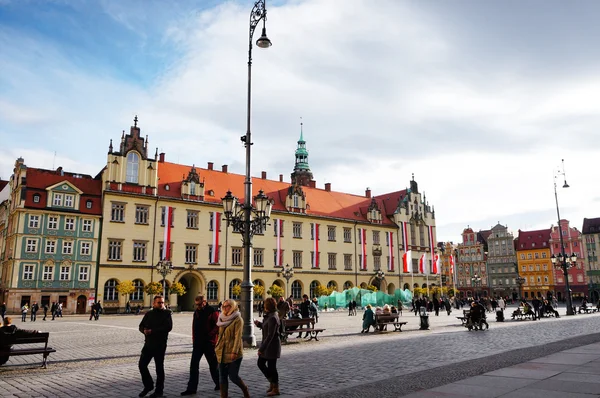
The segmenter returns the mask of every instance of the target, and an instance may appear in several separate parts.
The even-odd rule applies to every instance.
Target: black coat
[[[267,359],[276,359],[280,357],[281,353],[281,344],[279,334],[280,321],[277,311],[272,313],[265,313],[263,323],[259,322],[257,326],[262,329],[262,341],[258,351],[261,353],[260,357]]]
[[[164,309],[154,309],[154,308],[145,314],[139,325],[139,330],[143,333],[145,329],[150,329],[151,331],[150,335],[145,335],[145,340],[146,344],[156,345],[167,344],[168,334],[172,329],[173,324],[172,323],[171,311]]]

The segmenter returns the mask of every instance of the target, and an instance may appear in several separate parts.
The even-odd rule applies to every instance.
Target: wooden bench
[[[533,310],[529,313],[525,314],[525,310],[523,306],[519,306],[514,312],[513,310],[512,316],[511,316],[513,320],[523,320],[527,319],[534,320],[535,314],[534,315]]]
[[[579,313],[593,313],[598,311],[598,309],[597,307],[587,306],[585,307],[579,307]]]
[[[291,319],[283,319],[283,331],[280,336],[282,342],[287,342],[288,336],[298,332],[300,334],[305,333],[310,333],[310,337],[309,341],[313,339],[319,342],[318,335],[319,333],[324,331],[326,329],[318,328],[314,328],[315,322],[315,318],[293,318]]]
[[[390,324],[394,326],[394,331],[402,331],[401,329],[403,325],[407,324],[407,322],[398,322],[399,314],[395,313],[389,314],[375,314],[375,323],[374,327],[375,331],[382,331],[387,330],[387,325]]]
[[[44,344],[44,347],[26,348],[0,348],[0,356],[17,356],[41,354],[43,355],[42,367],[46,369],[47,363],[47,358],[50,353],[56,352],[56,350],[48,346],[49,332],[40,332],[40,333],[22,336],[12,336],[7,338],[6,344],[14,346],[18,345],[33,344]]]
[[[468,317],[470,313],[470,310],[463,310],[463,316],[457,316],[456,318],[460,320],[461,320],[462,326],[466,325],[467,321],[468,321]]]

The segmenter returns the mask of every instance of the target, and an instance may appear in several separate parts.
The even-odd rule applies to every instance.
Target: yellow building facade
[[[518,239],[516,243],[517,260],[519,276],[525,279],[522,288],[522,297],[526,299],[531,299],[535,297],[546,298],[554,291],[554,276],[549,244],[550,236],[550,229],[546,230],[526,231],[519,230]]]
[[[188,291],[182,297],[172,294],[168,297],[171,307],[186,310],[192,309],[194,296],[204,293],[210,302],[215,304],[229,297],[237,298],[232,289],[243,280],[243,255],[241,235],[228,225],[223,216],[222,198],[229,190],[242,201],[245,176],[230,173],[226,164],[219,171],[209,161],[206,168],[169,163],[163,153],[148,157],[147,140],[142,137],[136,120],[128,135],[123,134],[118,150],[114,150],[111,142],[106,166],[99,175],[103,185],[102,238],[99,262],[98,297],[107,311],[122,311],[128,299],[133,306],[149,307],[151,298],[142,290],[149,282],[161,282],[162,277],[155,268],[161,257],[165,231],[164,208],[173,208],[173,220],[170,233],[172,272],[165,277],[167,287],[176,282],[182,283]],[[362,196],[332,191],[330,183],[322,189],[316,188],[309,166],[302,135],[296,153],[296,164],[290,181],[268,179],[264,171],[260,178],[253,178],[253,196],[262,190],[273,202],[273,210],[267,228],[254,235],[251,258],[252,282],[264,286],[264,293],[254,299],[262,299],[271,285],[277,284],[298,301],[304,293],[313,296],[317,284],[332,287],[339,291],[355,286],[373,285],[388,293],[425,284],[439,285],[440,276],[418,274],[418,261],[422,254],[426,254],[427,269],[431,271],[431,252],[436,249],[434,211],[419,191],[415,180],[410,181],[411,188],[374,197],[368,188]],[[133,281],[137,291],[129,296],[118,294],[116,286],[124,280]],[[413,254],[409,267],[411,273],[403,273],[402,256],[405,252],[404,241]],[[287,281],[283,276],[283,270],[288,266],[294,270],[294,276]],[[218,248],[218,259],[213,256],[214,242]],[[220,228],[215,231],[215,216],[220,220]],[[384,272],[383,278],[376,277],[378,269]]]

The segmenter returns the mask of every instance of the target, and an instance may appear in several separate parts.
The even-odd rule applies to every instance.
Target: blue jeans
[[[228,379],[242,389],[242,381],[238,374],[241,364],[243,358],[241,357],[236,360],[230,363],[219,363],[219,380],[221,385],[226,386],[228,385]]]

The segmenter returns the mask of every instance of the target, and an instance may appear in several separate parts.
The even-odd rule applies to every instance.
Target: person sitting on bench
[[[25,336],[40,333],[36,330],[30,330],[20,329],[16,327],[18,326],[12,324],[12,317],[5,317],[4,320],[3,325],[0,329],[0,350],[10,350],[12,347],[12,341],[14,337],[21,337]],[[0,356],[0,365],[4,364],[8,361],[9,357],[8,355]]]

